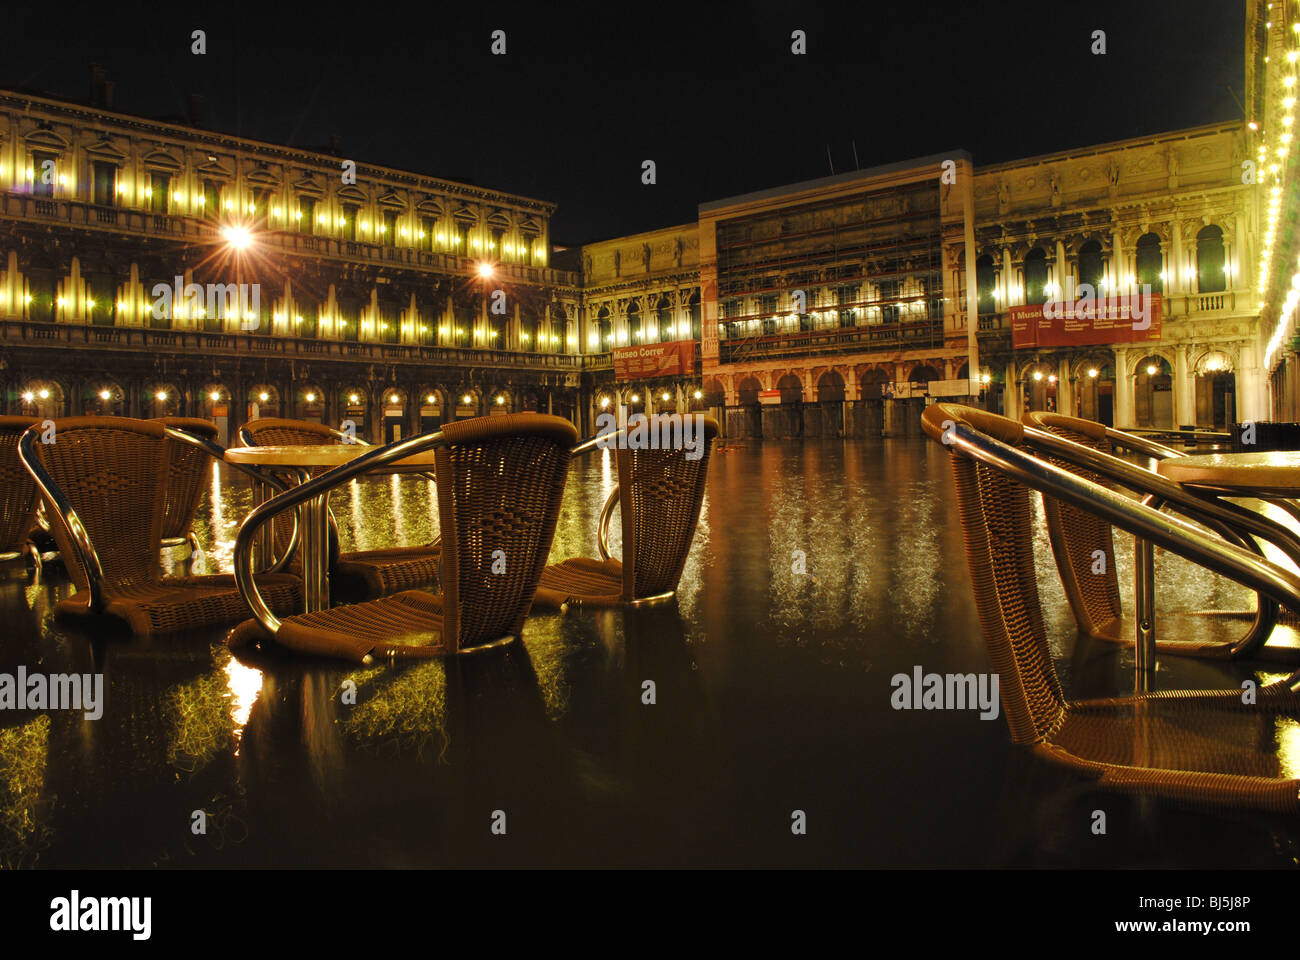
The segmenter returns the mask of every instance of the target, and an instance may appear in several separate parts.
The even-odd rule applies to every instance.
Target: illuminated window
[[[689,308],[691,328],[691,336],[695,339],[700,339],[702,332],[702,310],[699,292],[694,290],[689,297]]]
[[[840,327],[853,327],[856,322],[853,305],[857,301],[860,291],[860,286],[856,285],[842,285],[836,288],[835,292],[838,309],[838,319]]]
[[[989,255],[983,255],[976,260],[976,274],[978,309],[979,315],[993,314],[997,312],[997,306],[995,293],[996,285],[996,273],[993,257]]]
[[[306,234],[313,234],[316,221],[316,199],[309,196],[298,197],[297,224],[299,232]]]
[[[1226,259],[1222,231],[1219,227],[1211,225],[1203,228],[1197,233],[1197,265],[1198,293],[1220,292],[1226,290]]]
[[[639,304],[635,301],[632,301],[627,308],[626,314],[628,326],[629,338],[629,343],[636,344],[641,341],[642,327],[642,321]]]
[[[1087,284],[1093,289],[1093,294],[1097,295],[1104,277],[1104,272],[1101,245],[1097,240],[1090,240],[1080,247],[1078,255],[1078,272],[1080,285]]]
[[[417,237],[419,249],[427,251],[432,251],[433,239],[435,231],[435,220],[431,217],[425,216],[420,218],[420,235]]]
[[[1045,251],[1040,247],[1036,247],[1027,254],[1024,261],[1024,274],[1025,300],[1026,304],[1041,304],[1046,302],[1047,298],[1048,269]]]
[[[348,240],[355,241],[357,236],[357,216],[359,208],[357,204],[346,203],[342,205],[343,219],[343,237]]]
[[[210,179],[203,182],[203,212],[210,219],[218,219],[221,213],[222,186],[219,182]]]
[[[602,352],[607,352],[611,350],[613,345],[613,333],[610,312],[608,306],[603,306],[599,311],[596,324],[599,340],[599,347]]]
[[[672,317],[671,300],[665,295],[660,297],[656,307],[656,320],[660,342],[666,342],[675,339],[675,331]]]
[[[383,229],[381,232],[381,242],[386,246],[394,246],[396,242],[398,213],[396,211],[386,210],[382,214],[383,220]]]
[[[52,197],[54,193],[54,183],[57,178],[57,168],[53,164],[57,164],[57,155],[48,152],[34,151],[32,155],[32,163],[33,179],[32,192],[34,196],[43,197]],[[46,173],[47,163],[52,165],[48,167],[48,174]]]
[[[93,165],[93,184],[92,203],[101,206],[111,206],[116,204],[116,181],[117,167],[111,163],[96,161]]]
[[[168,207],[171,190],[170,185],[171,178],[169,174],[160,172],[151,172],[149,178],[149,191],[148,204],[150,211],[156,214],[164,214],[168,213]]]
[[[1136,246],[1136,264],[1137,284],[1148,285],[1153,292],[1163,292],[1161,240],[1156,233],[1147,233],[1138,240]]]

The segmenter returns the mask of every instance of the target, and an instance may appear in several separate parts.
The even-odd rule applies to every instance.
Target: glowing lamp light
[[[472,402],[472,397],[467,394],[462,397],[462,403],[469,406]]]
[[[209,398],[212,402],[216,402],[220,399],[220,395],[218,391],[213,391],[209,393]]]
[[[109,390],[105,389],[99,392],[99,396],[102,401],[107,401],[111,398],[111,394]]]
[[[694,399],[699,400],[702,398],[702,391],[696,389],[693,394]]]
[[[1147,375],[1155,375],[1157,371],[1157,366],[1153,364],[1149,364],[1146,369]]]
[[[312,392],[308,392],[304,398],[307,403],[314,403],[316,399],[316,395]]]
[[[1053,374],[1048,377],[1049,383],[1055,384],[1057,380],[1057,376]]]
[[[267,402],[269,399],[269,394],[266,392],[261,392],[258,397],[260,402]]]
[[[426,402],[430,405],[436,404],[436,396],[432,394],[426,395]]]
[[[227,226],[222,228],[221,235],[231,247],[237,250],[242,250],[248,247],[252,241],[252,237],[247,228],[236,226]]]
[[[1099,371],[1095,368],[1091,368],[1087,371],[1089,378],[1096,379],[1099,375]]]
[[[1043,379],[1043,375],[1040,370],[1033,373],[1033,379],[1036,381],[1040,381]]]
[[[91,298],[87,298],[87,307],[91,309],[95,308],[95,301]]]
[[[495,400],[497,405],[502,405],[505,403],[505,399],[503,395],[498,395]]]
[[[22,398],[25,402],[30,403],[34,400],[34,396],[32,392],[28,391],[22,394]]]
[[[44,388],[38,391],[38,397],[43,400],[48,399],[50,395],[50,391]]]
[[[354,403],[354,404],[359,402],[359,397],[357,393],[353,393],[349,395],[349,402]]]
[[[604,409],[608,408],[610,401],[609,397],[602,397],[600,403],[601,408]]]
[[[389,402],[392,404],[396,404],[400,402],[398,395],[394,394],[389,396]]]
[[[665,392],[661,394],[661,400],[665,402],[669,401],[671,398],[669,392]]]
[[[632,403],[638,403],[640,400],[639,395],[633,394],[630,398]]]
[[[479,276],[486,279],[492,277],[494,273],[494,267],[489,263],[485,261],[479,264],[477,270]]]

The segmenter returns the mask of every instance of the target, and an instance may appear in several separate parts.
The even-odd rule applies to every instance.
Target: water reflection
[[[108,698],[101,722],[61,713],[0,718],[0,855],[5,863],[65,865],[175,864],[867,864],[968,866],[1032,862],[1087,863],[1157,848],[1135,825],[1130,847],[1087,845],[1073,826],[1097,802],[1079,784],[1048,773],[1009,746],[1006,725],[957,712],[918,714],[891,710],[889,678],[896,672],[989,670],[969,585],[946,452],[931,442],[898,440],[874,444],[773,442],[729,445],[715,454],[696,539],[676,602],[635,611],[548,613],[528,620],[524,643],[499,654],[362,669],[303,658],[231,659],[219,630],[147,641],[53,624],[49,613],[70,587],[53,574],[42,585],[0,584],[7,626],[0,667],[41,662],[49,669],[105,670]],[[332,496],[343,550],[429,542],[438,533],[436,488],[421,476],[358,479]],[[1062,676],[1072,696],[1107,696],[1131,687],[1131,650],[1077,642],[1034,496],[1035,544],[1044,611]],[[1153,835],[1187,863],[1287,863],[1295,845],[1271,835],[1226,832],[1218,819],[1192,817]],[[611,451],[601,451],[574,463],[551,558],[596,554],[597,521],[617,476]],[[243,478],[217,467],[195,524],[213,571],[229,571],[237,522],[252,504]],[[1195,606],[1250,607],[1248,593],[1162,552],[1157,571],[1163,616]],[[1160,686],[1234,686],[1255,672],[1232,664],[1163,658]],[[1290,720],[1235,731],[1275,752],[1279,769],[1297,771],[1300,727]],[[1131,611],[1132,537],[1116,536],[1126,608]],[[791,846],[788,821],[794,809],[806,810],[814,830]],[[487,824],[497,809],[508,817],[511,845],[494,843]],[[210,833],[196,837],[188,827],[195,810],[207,812]],[[617,511],[610,545],[622,548]]]

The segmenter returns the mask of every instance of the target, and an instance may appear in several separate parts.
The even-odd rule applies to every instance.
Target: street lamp
[[[251,245],[253,239],[250,231],[245,227],[233,225],[227,225],[221,229],[221,236],[233,250],[242,251]]]
[[[489,279],[493,277],[494,273],[494,268],[492,264],[486,261],[483,261],[478,264],[477,271],[479,276],[484,279]]]

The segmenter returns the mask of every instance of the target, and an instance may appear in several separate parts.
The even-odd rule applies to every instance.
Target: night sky
[[[184,117],[190,92],[205,97],[205,128],[301,147],[324,147],[337,134],[344,157],[461,180],[559,203],[551,237],[569,245],[695,220],[699,202],[826,175],[828,142],[836,172],[862,167],[956,149],[968,149],[978,165],[1204,123],[1242,120],[1245,9],[1235,0],[1128,0],[1124,2],[910,3],[833,7],[797,2],[676,6],[629,2],[596,5],[487,3],[314,6],[268,17],[269,3],[238,14],[224,3],[174,9],[161,2],[85,9],[34,3],[4,13],[0,85],[86,101],[90,63],[99,62],[116,84],[114,109],[159,118]],[[499,27],[507,32],[507,55],[490,55],[490,33]],[[192,29],[207,30],[207,55],[190,54]],[[794,28],[807,31],[808,55],[790,54]],[[658,184],[641,184],[641,163],[656,160]],[[1091,33],[1105,30],[1107,54],[1093,56]]]

